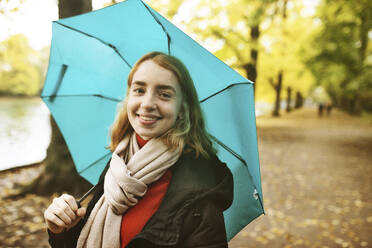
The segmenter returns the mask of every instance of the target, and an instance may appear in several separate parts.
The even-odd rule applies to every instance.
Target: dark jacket
[[[184,248],[182,247],[205,248],[220,248],[227,247],[226,233],[225,229],[223,213],[231,204],[233,199],[233,182],[232,175],[227,166],[219,161],[217,157],[212,158],[207,160],[200,156],[197,158],[191,153],[181,155],[176,164],[171,167],[172,173],[172,178],[169,187],[157,212],[151,217],[142,230],[127,246],[129,248],[150,248],[171,247]],[[94,206],[103,193],[103,186],[104,176],[108,168],[108,164],[102,173],[99,180],[99,186],[94,195],[87,208],[87,215],[76,226],[65,233],[64,238],[59,240],[55,239],[50,236],[49,241],[50,245],[57,248],[68,247],[76,247],[76,243],[81,230]]]

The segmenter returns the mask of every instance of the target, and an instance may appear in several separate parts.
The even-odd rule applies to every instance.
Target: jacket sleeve
[[[66,232],[59,234],[55,234],[51,233],[48,229],[49,240],[48,241],[51,247],[54,248],[69,248],[76,247],[76,242],[78,237],[77,234],[77,228],[72,228],[72,229]],[[80,222],[76,225],[79,226]]]
[[[48,241],[51,247],[54,248],[63,248],[64,246],[64,241],[65,235],[64,233],[60,234],[53,234],[49,229],[47,230],[49,238]]]
[[[198,204],[187,213],[184,220],[181,232],[181,235],[179,244],[180,244],[179,248],[224,248],[228,247],[227,242],[223,211],[219,206],[212,201],[205,199],[202,203]]]

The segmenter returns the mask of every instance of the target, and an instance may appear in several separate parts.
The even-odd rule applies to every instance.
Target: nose
[[[155,109],[156,107],[156,100],[154,94],[153,94],[150,92],[149,92],[145,94],[142,100],[141,106],[146,109],[149,110]]]

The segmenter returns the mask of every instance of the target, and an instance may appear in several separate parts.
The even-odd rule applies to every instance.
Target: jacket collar
[[[201,157],[195,158],[193,153],[184,154],[180,157],[178,162],[172,167],[172,179],[162,203],[157,211],[151,218],[145,226],[141,233],[134,238],[131,243],[138,239],[145,239],[157,245],[173,245],[177,244],[180,236],[180,232],[184,216],[197,201],[207,198],[215,204],[219,205],[222,210],[226,210],[232,203],[233,182],[231,173],[227,167],[215,157],[207,160]]]

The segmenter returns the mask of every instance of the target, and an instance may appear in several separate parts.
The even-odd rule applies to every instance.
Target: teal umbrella
[[[221,61],[140,0],[128,0],[118,4],[85,14],[53,22],[53,32],[48,71],[41,97],[49,108],[65,139],[78,172],[92,184],[96,184],[100,174],[110,158],[111,154],[107,149],[109,128],[115,117],[118,102],[123,100],[126,90],[126,79],[133,64],[146,53],[153,51],[160,51],[177,57],[183,61],[188,68],[194,81],[205,117],[208,131],[213,137],[219,158],[229,166],[234,176],[234,200],[232,206],[224,212],[227,234],[229,240],[251,221],[263,213],[262,197],[255,121],[253,84]]]

